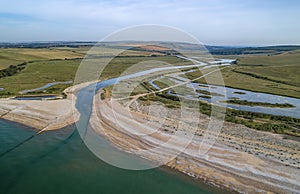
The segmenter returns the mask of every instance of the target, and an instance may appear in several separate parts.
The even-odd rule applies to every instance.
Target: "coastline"
[[[278,192],[283,193],[296,193],[300,188],[299,182],[300,178],[298,171],[300,167],[300,143],[290,140],[283,139],[280,135],[257,131],[241,125],[225,122],[222,130],[220,134],[211,134],[212,136],[218,135],[217,140],[204,157],[198,155],[198,151],[200,143],[204,148],[209,145],[202,144],[205,131],[209,119],[206,115],[201,115],[201,125],[198,133],[202,133],[202,135],[196,135],[191,143],[182,153],[164,165],[209,184],[231,191],[242,193]],[[112,102],[107,100],[101,101],[94,101],[97,107],[97,111],[93,111],[92,118],[97,117],[101,119],[92,119],[92,128],[111,142],[116,147],[121,150],[138,155],[151,161],[158,162],[161,157],[168,157],[174,150],[178,149],[177,145],[172,145],[163,152],[156,152],[144,154],[136,151],[154,147],[164,144],[173,132],[175,121],[165,123],[164,128],[168,128],[167,132],[162,130],[146,137],[135,135],[135,132],[145,132],[132,124],[130,127],[121,128],[119,124],[123,122],[128,124],[127,119],[122,112],[122,107],[116,103],[113,106],[118,109],[125,121],[119,121],[117,126],[112,120],[110,108]],[[141,113],[131,110],[130,112],[134,119],[139,120],[149,121],[146,114]],[[153,119],[158,122],[162,118],[158,117]],[[147,107],[139,107],[140,110]],[[186,133],[190,133],[187,129]]]
[[[191,145],[189,145],[187,150],[166,164],[167,167],[185,174],[205,183],[231,191],[243,193],[244,192],[293,192],[300,187],[295,181],[300,181],[296,166],[286,166],[288,163],[281,162],[282,158],[277,158],[270,156],[276,152],[283,156],[296,158],[299,168],[300,154],[300,150],[294,150],[293,147],[286,147],[286,144],[292,143],[299,147],[299,142],[292,142],[292,140],[285,140],[279,135],[253,130],[240,125],[229,123],[225,123],[224,128],[216,143],[209,152],[206,158],[198,157],[195,150],[202,140],[202,136],[196,136]],[[91,82],[73,86],[66,89],[67,99],[49,101],[7,100],[0,100],[0,110],[1,118],[26,125],[37,129],[41,132],[49,130],[56,130],[76,122],[79,118],[79,113],[75,107],[77,91],[91,83]],[[101,134],[119,149],[129,152],[135,153],[135,148],[140,146],[145,147],[154,142],[137,137],[131,135],[120,130],[109,121],[109,104],[105,101],[94,101],[98,109],[93,111],[92,118],[96,116],[101,118],[101,124],[105,126],[105,132],[100,130],[99,124],[96,119],[92,119],[92,126],[95,131]],[[140,119],[147,120],[147,115],[135,112],[131,111],[135,118]],[[208,120],[206,116],[201,116],[203,123],[200,127],[204,129],[207,124]],[[288,183],[280,180],[292,179],[289,177],[294,177],[294,183],[289,183],[286,189],[283,185]],[[261,148],[265,154],[271,155],[268,157],[255,153],[254,150],[260,151]],[[156,161],[155,154],[150,156],[140,156],[151,160]],[[161,141],[165,140],[164,135],[155,137],[155,141]],[[244,132],[240,134],[238,130],[247,130],[247,133],[252,133],[249,138]],[[174,128],[174,123],[168,123],[167,128]],[[284,145],[278,144],[278,141],[285,141]],[[243,146],[247,147],[248,151],[243,150]],[[260,143],[260,139],[265,139],[267,140]],[[100,99],[98,92],[96,99]],[[240,146],[238,150],[234,145]],[[160,153],[163,155],[169,154],[167,153]],[[268,180],[272,183],[268,185]],[[133,130],[139,130],[133,127]],[[261,182],[257,181],[262,178]]]

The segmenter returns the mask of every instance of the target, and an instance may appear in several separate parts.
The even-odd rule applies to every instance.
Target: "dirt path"
[[[160,90],[153,91],[145,93],[137,94],[139,95],[134,95],[122,98],[116,98],[113,100],[122,100],[131,99],[131,98],[135,100],[141,97],[147,96],[148,95],[160,93],[171,89],[179,86],[185,85],[200,79],[211,74],[221,70],[230,66],[228,66],[218,69],[212,71],[208,73],[197,78],[180,83],[176,84],[175,85],[160,89]]]

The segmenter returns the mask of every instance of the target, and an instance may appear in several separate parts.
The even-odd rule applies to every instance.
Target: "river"
[[[191,194],[196,193],[225,193],[220,189],[204,184],[199,181],[165,168],[159,168],[143,171],[131,171],[117,168],[106,163],[97,158],[85,145],[76,129],[75,125],[69,126],[60,130],[44,132],[37,136],[30,138],[36,131],[28,127],[7,121],[0,120],[0,153],[3,153],[27,139],[29,139],[15,149],[0,156],[0,189],[2,193],[41,193],[45,194],[60,193],[123,193],[121,194],[148,193],[187,193]],[[81,126],[83,131],[87,125],[85,118],[89,116],[91,110],[86,105],[91,102],[94,92],[90,92],[89,87],[100,89],[113,84],[120,80],[134,77],[164,69],[146,71],[116,79],[112,79],[88,86],[79,92],[76,106],[81,114],[81,117],[77,125]],[[232,88],[231,95],[236,95]],[[104,146],[110,146],[107,142]]]
[[[198,95],[198,99],[212,103],[217,104],[221,106],[226,107],[237,110],[241,110],[255,112],[269,114],[281,116],[289,116],[295,118],[300,118],[300,99],[264,93],[232,88],[224,86],[221,86],[195,83],[186,84],[187,87],[192,88],[196,90],[205,90],[203,91],[219,94],[226,94],[224,95],[211,95],[211,98],[201,97],[206,96],[198,92],[194,92]],[[256,106],[238,105],[226,103],[224,102],[229,99],[233,99],[246,100],[250,102],[255,102],[274,103],[282,104],[287,103],[292,105],[295,107],[282,108],[272,107]],[[180,76],[181,73],[172,74],[167,77],[177,84],[189,81],[188,79]],[[162,76],[154,79],[149,82],[153,87],[157,89],[161,89],[160,87],[154,84],[154,81],[165,77]],[[173,94],[169,92],[169,94]]]
[[[41,193],[45,194],[60,193],[104,193],[121,194],[158,193],[188,194],[199,193],[205,194],[212,193],[226,193],[226,191],[210,186],[192,178],[164,167],[149,170],[135,171],[121,169],[110,165],[97,158],[86,146],[83,142],[79,134],[86,131],[84,130],[89,126],[86,119],[89,115],[91,110],[89,104],[94,95],[93,88],[97,90],[115,83],[123,79],[131,78],[163,70],[178,68],[179,67],[158,68],[126,76],[116,79],[112,79],[87,86],[81,90],[77,96],[76,107],[81,114],[80,119],[77,124],[79,131],[74,125],[58,130],[45,132],[33,137],[36,131],[28,127],[15,123],[0,119],[0,175],[1,179],[0,184],[0,189],[2,193]],[[103,138],[99,147],[103,147],[103,151],[110,153],[110,149],[116,149]],[[181,68],[188,68],[191,66],[182,66]],[[8,152],[6,152],[17,145],[17,147]]]

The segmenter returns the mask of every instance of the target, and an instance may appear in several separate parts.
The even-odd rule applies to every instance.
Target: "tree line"
[[[0,70],[0,78],[11,76],[16,74],[23,70],[27,64],[27,62],[22,63],[17,65],[10,65],[8,68]]]

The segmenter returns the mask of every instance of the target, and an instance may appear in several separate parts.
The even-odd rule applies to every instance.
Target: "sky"
[[[194,36],[202,43],[212,45],[226,45],[230,46],[261,45],[300,44],[300,1],[296,0],[38,0],[0,0],[0,42],[56,41],[99,41],[108,35],[118,30],[132,26],[149,24],[166,25],[178,28]]]

